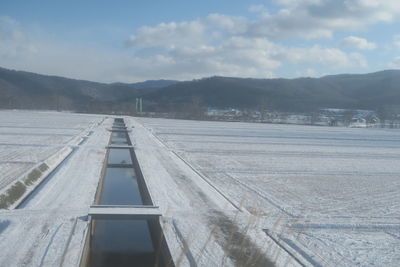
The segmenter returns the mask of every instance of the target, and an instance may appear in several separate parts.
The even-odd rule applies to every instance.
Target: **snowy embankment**
[[[338,265],[343,266],[364,265],[397,266],[400,261],[400,164],[400,131],[390,129],[358,129],[284,125],[192,121],[157,119],[139,119],[140,122],[171,155],[176,155],[190,165],[200,176],[204,177],[218,189],[218,194],[223,195],[233,203],[238,203],[242,210],[235,219],[245,225],[249,218],[243,215],[247,213],[254,216],[256,226],[252,225],[248,234],[259,239],[263,235],[268,235],[282,248],[300,260],[304,265]],[[194,213],[210,212],[203,207],[193,207]],[[194,222],[192,230],[187,230],[189,240],[196,226]],[[187,202],[196,201],[187,193]],[[189,218],[190,211],[186,217],[183,210],[181,218]],[[164,184],[165,188],[169,188],[173,181]],[[204,236],[211,229],[203,229]],[[160,198],[160,205],[167,205]],[[142,141],[136,143],[139,149]],[[159,180],[155,184],[166,182]],[[175,178],[178,174],[170,173]]]
[[[46,160],[47,164],[53,166],[62,160],[62,163],[50,175],[28,198],[19,209],[9,210],[0,210],[0,251],[2,251],[0,258],[0,266],[77,266],[82,248],[84,244],[83,240],[87,229],[86,219],[88,208],[93,202],[105,154],[105,146],[109,138],[109,133],[106,129],[111,120],[107,120],[102,124],[104,117],[87,115],[55,113],[25,112],[22,117],[19,112],[13,113],[9,111],[8,115],[16,117],[16,121],[10,119],[9,126],[21,129],[36,129],[40,127],[42,131],[51,128],[46,139],[55,141],[51,144],[58,147],[67,147],[58,154]],[[58,126],[60,131],[72,128],[79,128],[75,136],[69,137],[67,141],[58,138],[52,139]],[[87,132],[91,131],[85,142],[79,142],[78,134]],[[36,145],[34,142],[30,143],[23,139],[21,143],[32,145]],[[17,140],[12,139],[9,143],[15,145]],[[69,153],[70,156],[63,161],[63,156]],[[71,147],[69,142],[76,142],[75,146]],[[35,120],[34,126],[30,123]],[[61,141],[58,145],[55,140]],[[73,148],[73,152],[68,151]]]
[[[35,191],[46,178],[48,176],[73,152],[73,147],[81,142],[84,138],[79,136],[80,137],[75,138],[65,147],[58,151],[47,159],[37,164],[13,183],[4,188],[3,192],[0,196],[0,208],[14,209],[20,205],[31,193]]]

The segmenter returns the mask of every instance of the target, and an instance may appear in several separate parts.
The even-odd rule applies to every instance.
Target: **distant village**
[[[233,108],[229,109],[222,109],[208,108],[205,113],[206,119],[222,121],[242,121],[266,123],[294,124],[328,126],[336,126],[362,128],[373,127],[400,128],[400,111],[389,116],[385,117],[372,110],[356,110],[346,109],[324,108],[312,113],[302,113],[304,114],[286,112],[247,110],[242,110]]]

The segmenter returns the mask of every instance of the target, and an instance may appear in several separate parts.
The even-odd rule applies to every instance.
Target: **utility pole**
[[[142,98],[136,98],[136,106],[135,104],[136,112],[138,113],[142,113],[143,109],[143,103]]]
[[[57,88],[56,91],[56,100],[57,112],[61,111],[60,110],[60,101],[59,99],[60,95],[59,97],[60,92],[59,94],[59,88]]]

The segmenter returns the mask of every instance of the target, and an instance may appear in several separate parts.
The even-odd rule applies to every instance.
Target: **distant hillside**
[[[135,97],[140,97],[144,98],[144,107],[146,111],[182,111],[191,107],[244,108],[264,109],[284,111],[311,111],[322,107],[341,108],[376,109],[389,105],[400,105],[400,70],[389,70],[368,74],[352,75],[348,74],[340,75],[333,75],[320,78],[274,79],[251,79],[220,77],[213,77],[190,81],[180,82],[169,80],[158,80],[131,84],[117,83],[109,84],[42,75],[21,71],[17,71],[0,68],[0,108],[29,108],[64,109],[93,112],[130,111],[134,110]]]
[[[266,108],[271,110],[292,111],[309,111],[324,107],[376,109],[386,105],[400,104],[400,71],[390,70],[370,74],[354,75],[336,75],[319,78],[273,79],[250,79],[219,77],[214,77],[198,80],[178,83],[148,94],[143,97],[160,105],[170,104],[178,106],[182,104],[194,102],[204,106],[224,108],[230,107],[249,108]]]
[[[149,80],[147,81],[134,83],[131,85],[135,88],[140,89],[148,89],[152,88],[153,89],[157,89],[169,86],[178,83],[178,81],[172,80]]]
[[[0,108],[30,108],[53,109],[64,109],[85,111],[85,109],[93,110],[94,106],[105,109],[112,107],[118,109],[115,104],[122,104],[133,103],[135,98],[144,91],[150,92],[158,88],[153,88],[154,86],[167,85],[173,84],[172,81],[160,81],[160,83],[153,81],[150,82],[151,88],[146,88],[146,83],[130,84],[117,83],[109,84],[80,80],[66,78],[62,77],[42,75],[28,72],[11,70],[0,68]]]

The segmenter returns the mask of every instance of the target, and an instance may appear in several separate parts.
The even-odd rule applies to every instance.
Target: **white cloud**
[[[354,60],[355,56],[351,54],[348,54],[341,50],[336,48],[322,47],[318,45],[313,45],[315,46],[304,48],[297,48],[281,47],[278,56],[282,61],[300,66],[305,64],[305,66],[310,65],[323,67],[324,69],[328,68],[333,70],[344,69],[354,67],[361,67],[365,64],[360,59]]]
[[[348,54],[341,50],[336,48],[322,47],[317,45],[310,47],[303,47],[301,48],[284,46],[270,41],[265,38],[248,38],[237,36],[232,36],[218,44],[214,44],[209,43],[192,47],[186,46],[176,46],[172,49],[164,50],[162,53],[166,59],[162,61],[146,57],[141,57],[140,52],[132,64],[140,66],[140,68],[135,68],[135,75],[143,76],[147,78],[152,78],[145,75],[161,75],[158,77],[172,77],[176,79],[184,79],[188,77],[198,78],[215,75],[264,78],[275,76],[275,72],[281,68],[289,65],[293,68],[302,69],[306,68],[311,69],[338,70],[355,67],[364,67],[366,62],[362,56],[357,54]],[[316,76],[310,71],[307,76]]]
[[[249,9],[256,14],[254,19],[237,16],[230,16],[222,14],[212,14],[196,20],[179,22],[167,22],[152,26],[145,26],[138,29],[126,40],[127,49],[113,52],[88,45],[68,45],[61,43],[56,43],[33,37],[29,30],[24,30],[10,18],[0,18],[0,61],[3,66],[66,76],[103,81],[123,81],[130,82],[139,80],[165,78],[178,79],[189,79],[215,75],[250,77],[271,77],[283,70],[290,70],[285,76],[290,76],[301,73],[307,76],[314,76],[318,73],[342,72],[368,67],[367,59],[362,54],[349,52],[331,45],[322,45],[315,41],[311,46],[309,40],[303,42],[302,46],[296,45],[296,39],[327,38],[334,38],[337,31],[350,31],[353,35],[359,29],[365,29],[370,24],[396,21],[400,13],[400,1],[352,0],[274,0],[280,9],[274,13],[267,13],[265,6],[254,6]],[[346,47],[363,50],[373,50],[377,45],[369,40],[354,36],[350,36],[342,40],[341,44]],[[400,38],[395,37],[394,42],[400,46]],[[281,41],[288,38],[289,42]]]
[[[18,22],[8,17],[0,17],[0,66],[13,69],[29,71],[46,74],[101,81],[114,81],[114,75],[121,69],[121,65],[127,64],[127,56],[97,48],[93,46],[81,45],[70,45],[63,43],[43,39],[43,34],[39,37],[32,33],[32,31],[24,29]]]
[[[368,63],[367,60],[364,55],[357,53],[351,53],[349,56],[350,60],[352,60],[354,66],[355,66],[363,68],[367,68],[368,67]]]
[[[376,44],[372,42],[370,42],[366,39],[354,36],[350,36],[345,38],[341,41],[341,45],[344,47],[353,49],[368,50],[372,50],[376,48]]]
[[[281,5],[292,6],[290,7],[297,6],[307,4],[320,4],[321,2],[321,0],[275,0],[276,3]]]
[[[211,14],[205,18],[190,22],[160,24],[153,27],[142,27],[130,40],[130,44],[137,49],[156,47],[158,53],[168,58],[169,64],[152,67],[153,71],[162,74],[164,70],[169,75],[183,77],[200,77],[214,75],[245,76],[262,77],[267,73],[273,73],[286,67],[310,70],[323,69],[325,73],[332,71],[338,72],[355,68],[364,68],[368,67],[367,59],[360,53],[348,53],[338,48],[323,46],[317,44],[306,47],[297,47],[293,45],[284,45],[277,43],[276,39],[285,38],[332,38],[335,31],[340,30],[352,30],[364,27],[371,23],[393,20],[398,13],[396,2],[392,1],[385,2],[370,0],[339,1],[327,0],[276,0],[275,2],[283,7],[277,12],[273,14],[265,13],[265,6],[252,6],[249,10],[260,14],[256,20],[219,14]],[[363,50],[372,50],[377,46],[372,42],[356,36],[349,36],[342,41],[342,46]],[[138,57],[142,54],[141,50],[135,50]],[[308,76],[315,76],[315,72],[309,71]],[[193,31],[189,30],[194,27]]]
[[[153,27],[143,27],[133,36],[128,41],[132,49],[116,52],[107,51],[94,47],[69,45],[42,40],[38,40],[14,25],[8,25],[9,29],[5,31],[5,22],[0,23],[0,39],[5,41],[0,42],[0,59],[4,66],[18,69],[77,78],[111,82],[116,81],[134,82],[139,80],[165,78],[177,79],[182,80],[216,75],[261,78],[274,77],[276,72],[287,66],[297,70],[310,69],[323,69],[327,72],[331,70],[337,71],[343,69],[364,66],[362,55],[349,54],[339,49],[314,45],[310,47],[299,47],[279,44],[264,37],[255,37],[242,35],[232,28],[244,18],[233,18],[215,14],[198,21],[162,23]],[[209,31],[220,31],[224,36],[217,40],[206,36]],[[313,76],[310,70],[306,75]],[[20,34],[11,34],[18,31]]]
[[[265,6],[261,4],[262,5],[254,5],[250,6],[248,10],[250,11],[248,12],[257,13],[267,13],[268,11],[267,7],[265,7]]]
[[[366,29],[368,25],[380,22],[392,22],[399,18],[400,14],[400,1],[394,0],[387,0],[385,1],[377,0],[274,0],[281,8],[274,13],[268,13],[264,5],[260,5],[250,6],[249,11],[261,14],[257,18],[252,20],[244,17],[223,15],[224,14],[210,14],[207,18],[189,22],[161,24],[154,27],[144,27],[140,29],[136,35],[132,36],[130,40],[132,44],[136,44],[138,39],[143,39],[142,42],[150,42],[159,38],[161,42],[165,34],[169,32],[180,32],[186,34],[176,34],[176,38],[187,36],[188,39],[193,38],[192,33],[194,34],[201,32],[206,34],[213,30],[217,31],[225,31],[233,35],[238,35],[250,37],[265,37],[270,39],[299,38],[311,39],[314,38],[332,38],[334,32],[339,30],[344,31]],[[150,41],[145,39],[140,35],[146,35],[148,39],[151,32],[154,34]],[[163,34],[158,36],[161,31]]]
[[[28,58],[37,51],[37,48],[31,43],[26,35],[20,28],[17,22],[11,18],[2,16],[0,19],[0,61],[2,62],[13,61],[25,58]]]
[[[127,44],[132,46],[149,47],[161,46],[164,47],[172,48],[177,45],[195,45],[203,42],[204,37],[204,25],[197,21],[192,21],[188,22],[184,22],[178,23],[174,22],[166,23],[161,23],[154,27],[147,27],[149,26],[142,27],[138,30],[137,34],[133,35],[128,39]]]
[[[180,79],[185,79],[185,77],[200,78],[206,76],[219,75],[249,77],[268,77],[273,75],[272,71],[280,66],[281,62],[271,57],[271,53],[273,53],[275,45],[267,40],[256,39],[250,40],[240,37],[232,37],[217,45],[199,45],[195,47],[178,46],[163,53],[170,58],[172,64],[162,64],[151,62],[144,57],[141,64],[148,67],[153,75],[155,71],[158,75],[165,75]]]
[[[301,77],[316,77],[318,76],[316,70],[312,69],[313,68],[309,68],[304,71],[296,71],[296,76]]]
[[[398,47],[400,48],[400,34],[397,34],[393,36],[393,44]]]
[[[218,31],[221,30],[233,35],[244,34],[247,30],[247,19],[243,17],[235,16],[230,16],[214,13],[215,14],[211,14],[202,22],[206,25],[207,25],[209,30],[214,30]]]
[[[339,30],[345,31],[350,30],[365,29],[368,25],[380,22],[392,22],[399,18],[400,12],[400,1],[396,0],[351,0],[276,0],[275,2],[283,7],[277,13],[262,16],[260,19],[250,22],[248,34],[255,36],[262,36],[270,38],[331,38],[334,31]]]
[[[400,69],[400,56],[398,57],[396,57],[387,65],[391,68],[396,69]]]

